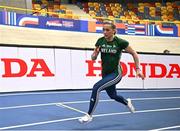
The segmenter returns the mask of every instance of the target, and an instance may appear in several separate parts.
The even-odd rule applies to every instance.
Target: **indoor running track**
[[[118,94],[120,94],[126,98],[131,97],[136,110],[136,112],[132,114],[125,106],[114,101],[109,99],[105,91],[101,92],[100,96],[100,100],[96,109],[94,113],[94,117],[93,121],[87,124],[83,124],[79,123],[77,119],[83,115],[88,110],[89,104],[89,99],[91,94],[91,90],[79,91],[61,91],[39,92],[15,93],[4,94],[0,94],[0,130],[168,130],[166,129],[175,130],[180,130],[180,89],[166,89],[162,90],[118,90]]]

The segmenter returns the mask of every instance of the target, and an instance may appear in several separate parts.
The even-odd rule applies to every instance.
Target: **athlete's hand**
[[[136,69],[136,77],[140,77],[143,81],[145,78],[143,74],[142,74],[140,69]]]
[[[91,56],[92,61],[93,60],[96,60],[99,53],[100,47],[96,47],[93,52]]]

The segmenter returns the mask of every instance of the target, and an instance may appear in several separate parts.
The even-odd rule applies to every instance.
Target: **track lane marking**
[[[84,114],[88,114],[87,113],[78,109],[65,105],[61,103],[57,103],[56,106],[60,107],[64,107],[71,110]]]
[[[153,129],[148,131],[159,131],[164,130],[173,129],[180,128],[180,125],[175,125],[177,126],[172,126],[161,128]]]
[[[46,124],[61,122],[75,120],[81,118],[79,117],[74,117],[70,118],[62,119],[57,120],[45,121],[33,123],[29,123],[20,125],[9,126],[5,127],[0,127],[0,130],[11,129],[19,128],[24,127],[34,126]],[[146,110],[140,110],[135,112],[135,114],[140,113],[145,113],[154,112],[169,111],[180,110],[180,108],[167,108],[163,109],[162,107],[162,109]],[[93,115],[93,117],[102,117],[106,116],[121,115],[129,114],[132,112],[121,112],[117,113],[109,113],[103,114]]]
[[[40,92],[24,93],[14,93],[0,94],[0,97],[7,96],[15,96],[30,95],[44,95],[48,94],[46,95],[51,94],[71,94],[86,93],[90,93],[93,91],[89,90],[87,91],[64,91],[48,92]],[[137,93],[146,92],[176,92],[178,91],[179,93],[180,89],[165,89],[157,90],[149,89],[131,90],[132,89],[128,90],[119,90],[117,89],[118,92],[128,92],[126,93],[133,92],[139,92]],[[104,92],[106,91],[101,91]]]
[[[63,102],[48,103],[37,104],[23,105],[15,106],[1,107],[0,106],[0,110],[13,109],[24,108],[33,107],[44,106],[48,106],[55,105],[59,103],[66,104],[78,104],[89,103],[89,100],[85,101],[77,101]],[[155,97],[153,98],[132,98],[131,100],[135,101],[148,100],[163,100],[176,99],[180,99],[180,97]],[[111,102],[115,100],[110,99],[106,99],[104,100],[100,100],[100,102]]]

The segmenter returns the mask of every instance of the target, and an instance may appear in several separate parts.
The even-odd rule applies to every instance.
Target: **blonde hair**
[[[116,25],[112,22],[106,21],[102,23],[104,24],[102,25],[108,24],[106,25],[110,25],[113,30],[115,30],[114,36],[117,32],[116,29]]]
[[[116,29],[116,25],[111,21],[104,21],[103,24],[107,24],[111,26],[112,29]]]

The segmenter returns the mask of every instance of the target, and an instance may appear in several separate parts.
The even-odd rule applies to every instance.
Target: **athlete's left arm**
[[[140,66],[139,62],[139,58],[137,52],[134,50],[133,49],[131,46],[129,46],[125,48],[125,51],[131,54],[133,57],[135,63],[136,69],[136,76],[140,77],[140,78],[144,79],[144,76],[141,72],[140,68],[139,64]]]

